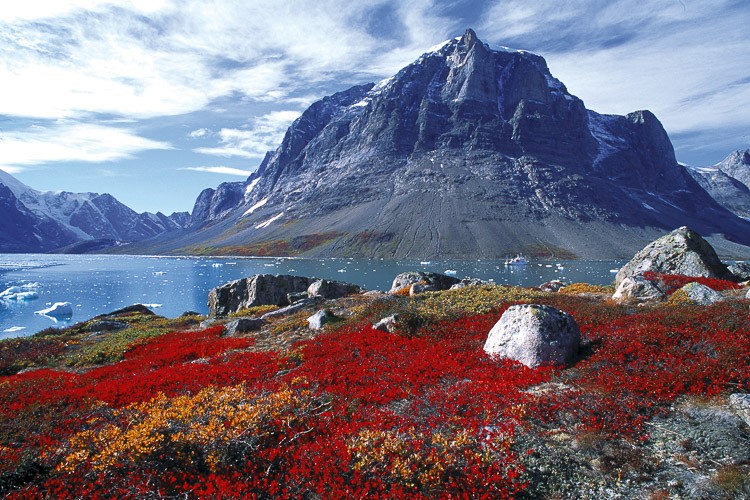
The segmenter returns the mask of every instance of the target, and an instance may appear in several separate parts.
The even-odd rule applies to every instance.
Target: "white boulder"
[[[532,369],[544,364],[568,364],[574,359],[578,352],[580,341],[580,330],[574,319],[567,313],[549,306],[532,304],[510,306],[491,330],[484,346],[484,351],[491,355],[518,361]]]
[[[623,278],[612,297],[615,302],[632,302],[636,303],[653,302],[661,301],[666,299],[666,294],[650,281],[641,275]]]

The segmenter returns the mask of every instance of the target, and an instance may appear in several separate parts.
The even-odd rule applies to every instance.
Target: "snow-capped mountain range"
[[[726,208],[741,217],[750,220],[750,150],[739,150],[734,152],[721,162],[709,167],[687,167],[689,173],[714,199]]]
[[[189,222],[189,213],[177,213],[167,216],[161,213],[137,213],[108,194],[59,192],[40,192],[22,183],[8,173],[0,170],[0,205],[3,215],[0,225],[0,252],[46,252],[82,242],[101,239],[104,246],[138,241],[181,228]]]

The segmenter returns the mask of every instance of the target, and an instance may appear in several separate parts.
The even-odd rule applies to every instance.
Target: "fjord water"
[[[135,256],[16,254],[0,254],[0,292],[12,286],[32,285],[40,297],[33,300],[0,300],[0,338],[30,335],[50,326],[62,327],[136,303],[148,304],[157,314],[173,318],[189,310],[205,314],[207,310],[207,295],[210,289],[229,281],[261,273],[311,276],[354,283],[367,289],[388,290],[394,277],[403,271],[422,270],[451,274],[459,278],[473,277],[510,285],[535,286],[552,279],[608,285],[614,278],[612,271],[624,263],[617,261],[534,261],[523,267],[505,267],[502,262],[469,260],[399,261],[340,259],[149,257]],[[73,316],[68,320],[57,320],[34,313],[56,302],[70,302],[73,306]]]

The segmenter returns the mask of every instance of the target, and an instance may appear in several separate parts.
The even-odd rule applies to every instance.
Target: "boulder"
[[[475,278],[463,278],[460,282],[453,285],[448,289],[452,290],[461,289],[470,286],[483,286],[490,285],[493,283]]]
[[[289,304],[288,295],[294,293],[305,292],[316,279],[300,276],[259,274],[246,278],[230,282],[211,290],[208,297],[209,317],[224,316],[242,309],[262,305],[272,305],[285,306]]]
[[[692,303],[699,305],[710,305],[725,299],[722,294],[700,283],[693,282],[685,285],[674,293],[683,293]]]
[[[93,321],[86,326],[85,331],[92,332],[110,332],[122,330],[127,328],[131,325],[125,322],[112,320],[103,319],[99,320]]]
[[[739,417],[750,427],[750,394],[745,394],[735,393],[730,396],[729,401],[729,406],[734,412]]]
[[[438,273],[418,271],[410,271],[398,275],[394,278],[390,292],[392,293],[416,283],[422,283],[434,286],[438,290],[447,290],[453,285],[461,281],[454,277]]]
[[[561,289],[568,285],[568,284],[560,280],[551,280],[540,285],[539,288],[541,291],[550,292],[557,292]]]
[[[409,295],[413,297],[414,296],[427,292],[440,291],[436,286],[430,284],[420,283],[415,283],[410,286],[409,291]]]
[[[372,325],[373,329],[374,329],[390,333],[395,333],[398,327],[399,321],[399,314],[394,314],[384,318]]]
[[[549,306],[532,304],[510,306],[490,331],[483,350],[493,356],[515,360],[531,368],[535,368],[543,364],[568,364],[576,357],[580,342],[580,330],[574,319],[567,313]]]
[[[635,275],[637,276],[627,277],[621,281],[612,297],[614,301],[622,303],[625,302],[639,303],[663,301],[667,298],[666,294],[653,283],[641,275]]]
[[[311,316],[307,319],[308,323],[310,329],[317,330],[322,329],[325,324],[330,322],[336,319],[336,317],[329,309],[324,309],[317,312]]]
[[[306,299],[300,300],[292,304],[277,310],[271,311],[262,315],[261,318],[265,320],[270,318],[287,316],[302,310],[308,307],[312,307],[318,304],[324,300],[319,297],[311,297]]]
[[[259,330],[266,324],[265,320],[258,318],[238,318],[225,324],[225,334],[230,337]]]
[[[679,274],[689,276],[697,276],[726,279],[731,277],[726,267],[719,259],[713,247],[697,233],[684,226],[652,242],[640,251],[617,273],[615,282],[618,286],[626,278],[642,274],[648,271],[670,274]]]
[[[349,295],[360,293],[361,289],[359,286],[353,284],[336,281],[326,280],[316,280],[308,287],[307,292],[308,296],[313,297],[321,297],[327,300],[337,299]]]
[[[746,295],[746,298],[749,299],[750,299],[750,291],[749,289]]]
[[[746,281],[750,280],[750,263],[746,262],[739,262],[728,266],[728,270],[734,277],[736,281]]]

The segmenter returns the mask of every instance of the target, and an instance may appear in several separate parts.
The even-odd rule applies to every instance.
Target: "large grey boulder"
[[[580,330],[574,319],[567,313],[549,306],[532,304],[510,306],[491,330],[484,346],[484,351],[491,355],[518,361],[532,369],[544,364],[569,364],[577,354],[580,342]]]
[[[728,266],[728,271],[734,276],[737,281],[746,281],[750,280],[750,262],[739,262]]]
[[[353,284],[336,281],[326,280],[323,279],[314,281],[307,289],[307,293],[309,297],[321,297],[328,300],[336,299],[361,292],[361,288],[358,286]]]
[[[259,330],[266,324],[265,320],[258,318],[239,318],[229,322],[225,326],[225,335],[231,337]]]
[[[421,283],[431,285],[436,290],[446,290],[455,284],[460,283],[459,279],[439,273],[419,271],[412,271],[398,274],[394,279],[390,291],[392,293],[414,284]]]
[[[682,292],[693,303],[699,305],[710,305],[725,299],[722,294],[700,283],[693,282],[685,285],[676,292]]]
[[[666,294],[653,283],[645,278],[641,275],[626,277],[621,281],[612,297],[613,300],[620,303],[628,302],[637,303],[656,302],[664,300],[667,298]]]
[[[209,317],[224,316],[242,309],[262,305],[272,305],[285,306],[289,304],[288,297],[289,293],[305,292],[315,279],[306,277],[286,275],[259,274],[246,278],[230,282],[211,290],[208,297]]]
[[[730,277],[726,267],[719,259],[713,247],[697,233],[687,227],[683,226],[652,242],[640,251],[617,273],[615,282],[617,286],[626,278],[642,274],[648,271],[670,274],[679,274],[689,276],[698,276],[716,278],[726,278]]]
[[[750,427],[750,394],[735,393],[730,396],[729,401],[729,407]]]

